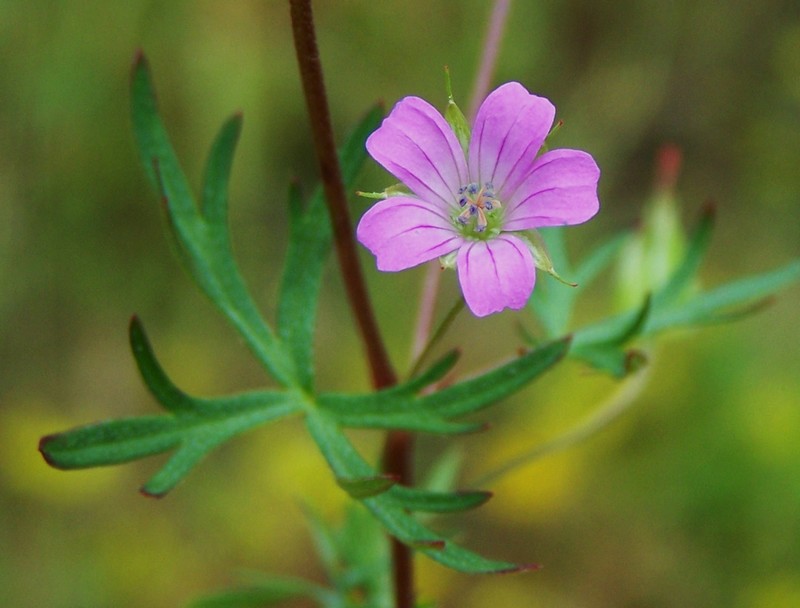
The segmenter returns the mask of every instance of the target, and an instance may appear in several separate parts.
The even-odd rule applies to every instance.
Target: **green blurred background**
[[[180,386],[195,394],[211,394],[260,386],[266,381],[240,341],[185,276],[169,250],[155,201],[137,162],[129,123],[127,77],[135,49],[142,47],[150,58],[166,121],[188,174],[197,185],[210,140],[227,115],[242,109],[246,121],[232,180],[231,224],[238,256],[254,293],[270,317],[285,244],[285,196],[288,180],[299,176],[310,190],[315,174],[285,1],[60,2],[0,0],[0,605],[22,608],[171,607],[236,580],[237,571],[254,569],[320,577],[299,507],[306,500],[335,519],[345,501],[297,420],[260,429],[220,449],[165,500],[144,499],[135,490],[158,466],[154,460],[98,471],[64,473],[48,469],[35,449],[39,436],[99,419],[158,411],[140,383],[126,341],[128,316],[140,314],[163,364]],[[676,335],[660,344],[653,380],[631,415],[583,445],[513,474],[495,486],[496,497],[479,512],[445,522],[463,527],[465,544],[495,557],[543,563],[541,573],[500,577],[466,577],[419,559],[421,596],[447,606],[615,607],[720,606],[743,608],[800,606],[800,330],[796,284],[763,313],[732,326]],[[651,192],[656,151],[668,141],[682,148],[685,166],[677,187],[687,225],[708,197],[719,203],[719,225],[701,277],[707,286],[780,265],[800,255],[800,6],[795,0],[706,0],[593,2],[516,0],[512,10],[494,83],[515,79],[553,100],[565,122],[556,145],[590,150],[602,168],[600,217],[570,233],[570,246],[578,253],[634,222]],[[315,7],[333,117],[340,138],[372,102],[414,94],[444,105],[442,66],[450,65],[456,96],[466,105],[489,10],[486,0],[318,1]],[[465,482],[496,463],[569,427],[613,388],[613,382],[576,364],[568,364],[493,412],[493,431],[453,442],[467,454]],[[318,342],[321,386],[351,391],[368,384],[333,264],[326,276]],[[364,257],[391,353],[405,367],[415,309],[410,304],[423,275],[418,271],[379,276]],[[463,317],[448,340],[469,351],[461,370],[475,370],[514,351],[519,313],[479,321]],[[614,278],[609,273],[581,311],[587,321],[603,313],[613,298]],[[446,447],[444,439],[422,440],[420,468]],[[373,167],[363,174],[364,189],[381,189],[389,179]],[[378,437],[364,432],[358,440],[368,454],[376,454]],[[445,276],[445,297],[455,295],[454,274]]]

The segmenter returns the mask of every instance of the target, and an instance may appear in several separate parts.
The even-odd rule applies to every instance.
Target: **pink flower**
[[[357,229],[358,240],[376,256],[379,271],[400,271],[451,253],[455,258],[458,277],[468,307],[479,318],[508,308],[517,309],[524,307],[534,288],[536,268],[531,243],[521,231],[550,226],[571,225],[587,221],[598,211],[597,184],[600,171],[589,153],[561,148],[536,156],[552,126],[556,109],[547,99],[530,94],[521,84],[513,82],[500,86],[487,97],[476,115],[467,156],[450,125],[436,109],[418,97],[403,98],[365,144],[372,157],[408,187],[413,194],[392,196],[375,204],[362,218]]]

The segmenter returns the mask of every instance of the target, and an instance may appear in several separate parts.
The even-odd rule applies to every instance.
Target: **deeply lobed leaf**
[[[189,608],[261,608],[281,603],[291,599],[300,598],[308,598],[316,601],[321,606],[331,605],[329,601],[334,600],[333,592],[312,582],[303,579],[286,577],[270,577],[248,586],[223,591],[195,601],[191,604]]]
[[[277,331],[279,336],[288,346],[294,359],[299,381],[302,387],[309,392],[313,390],[313,337],[323,268],[331,248],[332,235],[329,216],[321,188],[317,188],[307,208],[303,209],[299,188],[295,184],[289,190],[289,211],[290,225],[289,244],[281,284],[277,315]],[[347,189],[351,189],[366,157],[365,141],[368,135],[375,129],[381,118],[382,110],[377,106],[368,112],[350,135],[340,150],[339,157],[343,180]]]
[[[487,559],[444,539],[417,521],[401,506],[404,496],[397,496],[397,485],[381,494],[363,499],[363,503],[393,536],[416,550],[449,567],[467,573],[495,573],[521,571],[535,567]],[[307,427],[337,477],[368,477],[376,475],[370,466],[357,452],[331,416],[319,410],[307,414]],[[408,494],[404,497],[410,501],[412,497]]]
[[[292,387],[298,384],[292,358],[287,355],[283,346],[263,319],[246,287],[234,261],[228,235],[227,218],[227,188],[234,149],[239,133],[241,117],[236,115],[223,126],[212,149],[207,166],[203,213],[198,208],[159,115],[148,64],[141,53],[134,63],[131,83],[132,117],[136,139],[146,172],[162,196],[180,257],[184,261],[197,284],[240,333],[256,357],[281,384]]]
[[[715,218],[714,206],[707,206],[688,242],[683,258],[664,285],[644,301],[639,308],[624,312],[585,326],[574,332],[570,354],[587,362],[594,367],[620,377],[637,368],[644,362],[642,354],[625,346],[636,338],[653,336],[666,330],[734,320],[759,309],[771,294],[800,277],[800,260],[778,269],[733,282],[705,292],[696,292],[689,289],[696,275],[709,244]],[[585,280],[587,273],[590,278],[609,260],[608,256],[616,251],[616,240],[612,240],[584,262],[576,273],[577,280]],[[552,311],[554,307],[571,308],[572,298],[567,289],[560,289],[561,294],[540,296],[540,312]],[[563,245],[555,232],[555,249],[559,255],[563,255]],[[553,328],[545,322],[545,327],[548,334]]]
[[[568,350],[570,339],[566,338],[540,347],[488,372],[429,395],[416,395],[412,391],[422,389],[419,380],[436,377],[454,361],[450,355],[431,368],[432,375],[424,373],[419,379],[386,390],[364,395],[327,394],[319,395],[318,405],[346,426],[374,428],[402,428],[434,432],[467,432],[481,429],[480,425],[450,422],[449,419],[478,411],[513,393],[534,379],[561,359]]]
[[[111,465],[142,458],[177,448],[176,452],[141,489],[148,495],[161,496],[174,487],[209,451],[233,436],[267,422],[298,412],[303,406],[302,396],[290,392],[272,391],[256,391],[219,398],[203,399],[189,396],[173,385],[155,358],[140,322],[134,316],[130,326],[131,345],[142,376],[150,391],[171,415],[153,416],[115,420],[79,428],[43,438],[39,448],[48,463],[58,468],[71,469]]]

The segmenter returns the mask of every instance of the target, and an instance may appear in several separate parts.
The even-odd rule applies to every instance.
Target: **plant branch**
[[[425,349],[432,330],[437,297],[443,271],[438,261],[429,262],[426,266],[421,298],[416,323],[410,358],[412,362],[417,361]]]
[[[314,26],[311,0],[290,0],[290,9],[295,47],[321,179],[329,211],[338,258],[350,305],[354,313],[368,359],[374,388],[382,388],[396,384],[396,377],[381,337],[367,291],[362,271],[359,262],[348,209],[346,194],[337,155]]]
[[[414,434],[408,431],[396,430],[388,432],[384,446],[382,468],[384,472],[396,475],[400,484],[410,486],[413,482],[413,454]],[[392,536],[390,539],[394,586],[395,602],[395,608],[412,608],[416,605],[412,549]]]
[[[506,23],[511,0],[495,0],[492,11],[488,28],[484,42],[481,61],[470,98],[469,112],[467,116],[470,122],[474,121],[478,107],[487,94],[496,63],[504,28]]]
[[[475,487],[489,485],[516,469],[530,464],[548,455],[562,451],[592,436],[616,420],[637,402],[648,382],[654,363],[652,356],[647,365],[627,379],[608,399],[597,407],[595,411],[577,425],[564,433],[521,454],[477,479],[473,483]]]
[[[463,298],[459,298],[451,309],[440,323],[436,330],[432,335],[428,329],[427,335],[431,336],[427,343],[423,347],[417,355],[408,374],[409,379],[413,378],[421,371],[423,364],[435,345],[439,342],[460,312],[465,308],[465,302]]]
[[[370,365],[373,386],[377,389],[393,385],[397,380],[381,338],[369,299],[359,263],[347,205],[347,199],[337,157],[324,84],[322,68],[316,41],[311,0],[289,0],[294,40],[322,182],[330,214],[337,253],[350,304],[356,318]],[[414,608],[413,562],[411,549],[392,537],[391,544],[395,594],[395,608]],[[401,430],[388,433],[384,451],[383,465],[384,471],[397,475],[401,483],[410,483],[412,475],[412,435]]]

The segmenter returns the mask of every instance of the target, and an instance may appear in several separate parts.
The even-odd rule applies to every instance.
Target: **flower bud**
[[[676,146],[666,145],[659,152],[657,160],[656,182],[653,194],[645,205],[641,222],[632,238],[621,251],[618,266],[618,277],[617,300],[622,309],[628,309],[640,305],[644,297],[663,286],[682,259],[686,245],[686,235],[680,220],[679,203],[675,194],[675,186],[681,165],[681,152]]]

